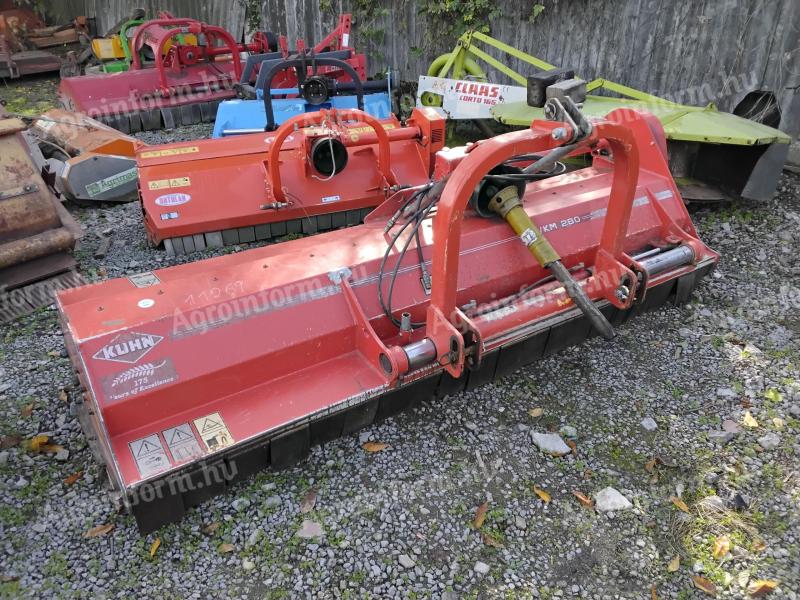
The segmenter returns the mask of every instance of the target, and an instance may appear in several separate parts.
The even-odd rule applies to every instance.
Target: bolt
[[[615,293],[616,296],[620,301],[625,302],[627,299],[630,292],[628,286],[620,286]]]
[[[566,136],[566,132],[565,128],[561,127],[557,127],[559,128],[554,129],[552,133],[552,138],[555,140],[561,140],[565,138]]]

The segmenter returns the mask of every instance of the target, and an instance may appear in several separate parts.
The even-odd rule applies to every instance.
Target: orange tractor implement
[[[264,467],[281,468],[305,457],[311,446],[353,432],[419,402],[475,387],[503,376],[528,363],[599,334],[609,339],[632,316],[668,302],[684,303],[703,276],[713,269],[719,257],[698,236],[668,169],[663,130],[655,118],[625,108],[588,123],[567,102],[551,111],[554,121],[535,121],[530,128],[437,153],[430,182],[400,189],[357,226],[59,293],[58,304],[69,351],[86,393],[81,420],[125,505],[145,532],[182,517],[186,511]],[[592,166],[566,173],[552,161],[570,150],[591,152]],[[237,157],[218,157],[229,166],[213,182],[220,205],[237,197],[220,192],[226,180],[241,179]],[[315,203],[317,190],[298,178],[285,196]],[[341,195],[349,181],[363,178],[353,170],[343,181],[330,180],[327,195]],[[400,188],[412,183],[399,168],[393,173]],[[267,174],[242,184],[264,190]],[[385,186],[374,165],[363,176]],[[301,161],[287,157],[280,170]]]
[[[416,109],[404,124],[393,117],[380,120],[356,110],[333,110],[295,116],[273,132],[141,148],[137,154],[141,197],[148,238],[154,246],[163,245],[170,254],[182,254],[213,247],[279,238],[288,234],[312,233],[358,224],[374,208],[405,187],[423,184],[430,179],[435,155],[444,145],[446,122],[431,109]]]

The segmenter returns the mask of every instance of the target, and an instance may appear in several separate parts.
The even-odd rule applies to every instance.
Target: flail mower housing
[[[170,254],[182,254],[213,247],[279,238],[288,234],[313,233],[360,223],[369,212],[405,186],[421,185],[430,179],[436,152],[444,147],[445,133],[444,120],[432,110],[416,110],[404,124],[392,116],[381,121],[358,110],[323,110],[290,118],[275,132],[141,148],[137,154],[141,197],[148,239],[156,246],[163,244]]]
[[[438,153],[432,179],[393,195],[358,226],[60,293],[58,303],[69,351],[86,392],[81,420],[123,501],[145,532],[182,517],[187,510],[263,468],[288,466],[306,455],[311,445],[346,435],[419,402],[478,386],[596,334],[613,337],[615,328],[642,311],[670,302],[685,302],[701,278],[713,268],[719,256],[700,241],[668,169],[663,132],[656,118],[623,108],[590,123],[575,120],[574,106],[563,106],[553,113],[560,121],[537,121],[529,128]],[[553,152],[566,143],[591,150],[592,166],[568,174],[552,164]],[[410,183],[397,171],[398,184]],[[339,193],[339,182],[326,193]]]
[[[136,163],[136,149],[146,145],[133,138],[88,117],[61,109],[53,109],[34,119],[28,139],[36,145],[44,161],[39,167],[51,181],[52,188],[63,198],[80,205],[88,205],[101,202],[126,202],[138,199],[138,175]]]
[[[131,65],[126,72],[94,74],[62,79],[59,94],[62,105],[69,110],[84,113],[125,133],[171,128],[203,122],[214,122],[220,101],[237,98],[237,90],[254,82],[262,61],[286,58],[290,54],[285,38],[258,31],[249,44],[238,44],[228,32],[221,28],[190,19],[163,18],[145,22],[137,27],[130,43]],[[343,15],[337,30],[326,38],[328,47],[333,47],[341,40],[349,44],[350,15]],[[296,81],[288,80],[276,83],[277,87],[296,87]]]

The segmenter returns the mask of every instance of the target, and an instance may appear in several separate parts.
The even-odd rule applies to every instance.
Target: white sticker
[[[529,246],[537,241],[538,237],[534,231],[530,229],[526,229],[520,236],[520,238],[526,246]]]
[[[177,206],[188,203],[192,199],[192,195],[181,193],[173,193],[160,196],[154,201],[157,206],[168,207]]]
[[[335,196],[327,196],[322,198],[321,200],[323,204],[326,203],[336,202],[341,200],[341,196],[337,195],[333,195]]]
[[[153,307],[155,305],[155,301],[152,299],[141,299],[137,304],[139,308],[146,309]]]
[[[195,420],[194,423],[202,439],[208,450],[212,452],[233,444],[234,442],[233,438],[219,413],[213,413],[209,415]]]
[[[342,36],[342,46],[344,47],[348,47],[349,45],[349,33],[344,33]]]
[[[170,213],[162,213],[161,215],[161,219],[164,220],[170,220],[177,219],[179,215],[178,212],[172,212]]]
[[[153,286],[161,283],[158,277],[152,272],[146,272],[138,274],[132,275],[128,277],[129,281],[137,288],[144,288]]]
[[[189,423],[185,423],[176,427],[163,431],[163,435],[173,459],[177,462],[181,462],[202,456],[203,452],[195,436]]]
[[[142,477],[148,477],[154,474],[161,472],[170,468],[171,464],[159,437],[156,433],[128,444],[139,471]]]

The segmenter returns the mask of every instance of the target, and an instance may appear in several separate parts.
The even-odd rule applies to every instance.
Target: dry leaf
[[[768,580],[758,580],[751,583],[748,587],[748,593],[752,598],[763,597],[774,591],[778,584],[778,581]]]
[[[18,435],[8,435],[0,437],[0,449],[6,449],[14,447],[19,445],[22,441],[22,437]]]
[[[217,522],[213,522],[203,527],[201,531],[206,535],[210,536],[216,533],[220,529],[221,524]]]
[[[495,537],[487,533],[483,533],[482,537],[485,545],[496,548],[504,548],[503,544]]]
[[[106,535],[107,534],[114,529],[114,524],[104,524],[92,528],[85,533],[83,537],[90,538],[94,538]]]
[[[762,540],[758,539],[754,541],[753,540],[752,549],[754,552],[759,553],[763,552],[767,547],[766,543]]]
[[[785,422],[782,418],[778,417],[774,417],[772,420],[773,425],[778,429],[783,429],[784,425],[785,427]]]
[[[34,408],[34,405],[35,404],[31,403],[26,405],[21,409],[20,413],[23,418],[25,418],[30,417],[32,413]]]
[[[9,575],[3,575],[1,576],[0,577],[0,582],[4,583],[8,583],[15,582],[19,580],[19,576]]]
[[[751,428],[757,428],[759,425],[757,421],[751,414],[749,411],[746,411],[743,417],[743,423],[746,427]]]
[[[150,558],[154,558],[161,544],[161,542],[160,538],[156,538],[155,540],[150,547],[149,552]]]
[[[221,553],[228,553],[232,552],[236,549],[235,548],[232,544],[228,543],[223,543],[218,546],[218,551]]]
[[[388,448],[388,444],[377,442],[367,442],[362,444],[362,448],[369,453],[376,453],[384,450]]]
[[[46,435],[37,435],[30,439],[26,441],[24,445],[29,451],[34,452],[39,452],[42,446],[46,445],[50,438]]]
[[[655,585],[652,585],[650,589],[651,596],[651,600],[658,600],[657,590]]]
[[[583,493],[574,489],[571,493],[575,496],[582,506],[589,508],[594,508],[594,501]]]
[[[717,591],[715,586],[712,582],[707,579],[699,575],[691,578],[695,586],[702,591],[711,596],[716,597]]]
[[[658,461],[657,458],[653,458],[644,465],[645,470],[651,474],[654,470],[656,466]]]
[[[542,416],[543,414],[543,409],[539,407],[535,407],[537,408],[533,408],[528,411],[529,416],[530,416],[534,418],[538,418]]]
[[[64,449],[63,446],[55,444],[45,444],[39,447],[40,452],[52,454],[56,454]]]
[[[66,403],[69,401],[69,397],[66,391],[62,389],[59,393],[59,398],[62,402]]]
[[[488,510],[488,502],[484,502],[477,508],[475,517],[473,523],[474,529],[480,529],[483,525],[485,521]]]
[[[719,559],[724,557],[730,552],[731,548],[731,541],[729,536],[724,535],[717,538],[714,543],[712,554],[715,559]]]
[[[566,440],[566,444],[571,448],[571,452],[573,455],[577,455],[577,445],[575,441],[573,440]]]
[[[300,508],[300,513],[304,514],[308,513],[312,511],[316,503],[317,495],[317,490],[311,487],[305,495],[301,503]]]
[[[671,573],[677,571],[680,567],[680,555],[676,555],[667,565],[667,571]]]
[[[551,495],[547,492],[537,486],[533,486],[533,490],[536,495],[545,503],[549,503],[551,500]]]
[[[83,471],[81,470],[71,475],[64,480],[64,484],[68,486],[70,486],[76,483],[83,475]]]
[[[671,496],[670,500],[677,508],[686,513],[690,513],[689,508],[684,501],[679,498],[675,496]]]

